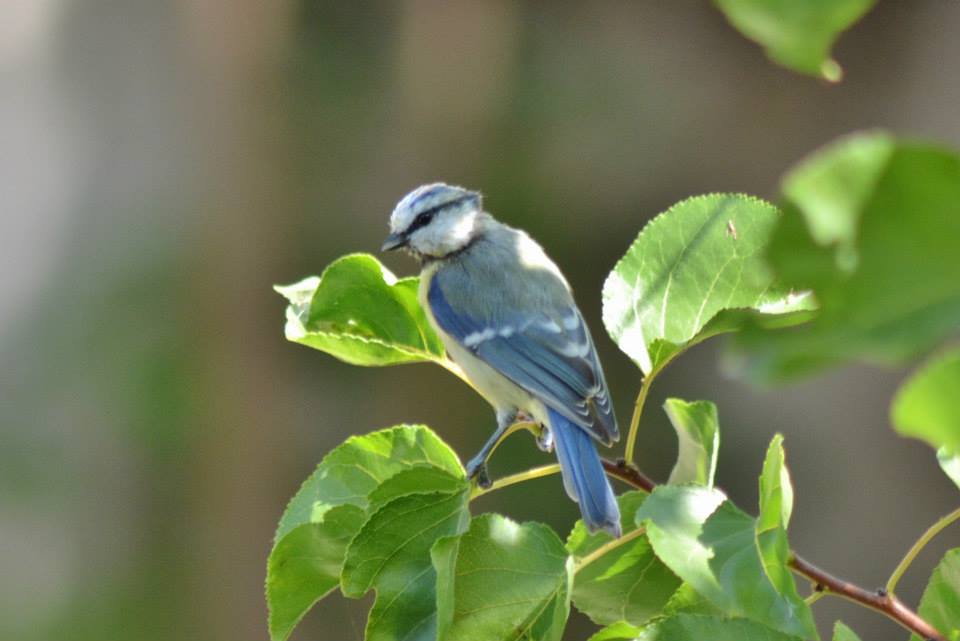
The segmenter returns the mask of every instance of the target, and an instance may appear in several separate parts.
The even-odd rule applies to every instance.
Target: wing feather
[[[588,328],[579,311],[571,301],[565,308],[534,313],[527,311],[504,314],[498,319],[477,319],[453,309],[444,294],[439,278],[434,277],[430,284],[427,299],[434,317],[442,329],[482,360],[522,388],[605,444],[610,445],[618,439],[618,431],[603,373]]]

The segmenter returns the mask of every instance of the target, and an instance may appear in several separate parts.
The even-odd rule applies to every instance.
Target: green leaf
[[[939,448],[937,452],[937,457],[939,465],[946,475],[960,488],[960,457],[946,448]]]
[[[709,487],[713,486],[719,447],[719,429],[716,405],[711,402],[705,401],[687,402],[680,399],[672,398],[666,400],[664,408],[678,436],[678,458],[668,480],[670,484],[692,483]]]
[[[280,521],[276,536],[277,540],[297,526],[312,521],[313,515],[334,505],[351,504],[366,510],[368,503],[368,495],[387,479],[402,471],[418,466],[432,466],[462,480],[465,474],[456,454],[427,427],[418,425],[404,425],[378,431],[365,435],[352,437],[326,455],[315,471],[304,483],[288,505]]]
[[[790,601],[801,600],[787,565],[790,553],[786,530],[791,516],[793,504],[793,490],[782,447],[783,437],[778,433],[772,440],[768,449],[759,481],[760,509],[756,524],[756,542],[765,572],[773,587]]]
[[[377,507],[398,496],[442,490],[453,492],[465,491],[467,484],[462,468],[454,453],[427,428],[420,426],[400,426],[366,435],[352,437],[328,454],[291,501],[279,525],[275,544],[268,561],[267,576],[267,599],[270,612],[271,639],[283,641],[307,611],[340,582],[341,569],[348,544],[363,524],[368,506]]]
[[[431,327],[418,301],[417,293],[419,280],[415,277],[398,279],[373,256],[366,254],[353,254],[341,258],[328,266],[320,277],[310,277],[289,286],[275,286],[275,290],[288,299],[285,333],[288,340],[318,349],[348,363],[366,366],[379,366],[422,361],[445,361],[445,350],[438,336]]]
[[[360,528],[365,516],[363,509],[347,504],[334,507],[323,514],[318,522],[300,525],[283,537],[272,550],[269,557],[266,588],[269,611],[269,627],[271,639],[281,641],[286,639],[303,616],[314,604],[338,585],[341,568],[348,543]]]
[[[637,522],[646,527],[648,537],[657,555],[670,569],[728,616],[747,618],[785,633],[814,639],[818,638],[810,609],[796,594],[796,589],[783,593],[772,583],[764,569],[755,540],[756,521],[734,506],[720,490],[696,486],[667,486],[658,486],[636,513]]]
[[[637,627],[624,621],[620,621],[612,624],[602,629],[590,637],[587,641],[632,641],[640,634],[640,629]]]
[[[811,309],[809,297],[775,287],[760,254],[778,217],[777,208],[758,199],[739,194],[715,194],[685,199],[649,222],[606,280],[603,292],[603,317],[606,328],[620,348],[647,374],[661,367],[679,351],[712,335],[737,330],[750,315],[744,309],[764,314],[785,314]]]
[[[727,18],[743,35],[764,47],[768,56],[774,61],[792,70],[836,82],[842,78],[842,69],[830,56],[832,47],[838,36],[860,18],[872,7],[876,0],[736,0],[714,0],[717,5]]]
[[[947,552],[933,572],[922,597],[918,612],[920,616],[940,631],[950,641],[960,641],[960,547]],[[914,634],[910,641],[923,641],[918,635]]]
[[[722,616],[723,614],[719,609],[694,590],[692,586],[688,583],[683,583],[673,594],[664,609],[664,614],[668,616],[681,613],[717,616]]]
[[[949,452],[960,452],[960,378],[960,349],[953,349],[931,359],[909,378],[898,391],[892,403],[891,418],[895,429],[899,434],[924,440],[936,449],[945,448]]]
[[[341,576],[341,590],[347,597],[358,598],[371,589],[376,589],[376,600],[368,616],[365,634],[365,641],[433,641],[436,637],[437,609],[436,574],[431,564],[430,549],[437,539],[462,532],[470,521],[467,508],[469,492],[465,489],[458,493],[413,494],[400,497],[380,507],[369,518],[348,546]]]
[[[681,582],[655,555],[646,537],[642,535],[609,551],[578,570],[574,581],[573,602],[577,609],[585,614],[594,622],[601,625],[614,623],[621,620],[638,625],[660,614]],[[612,537],[606,532],[589,533],[582,520],[578,520],[568,539],[567,548],[576,558],[583,558],[611,541]],[[636,529],[634,515],[646,497],[646,493],[631,491],[618,496],[623,534],[627,535]]]
[[[437,641],[528,639],[532,641],[560,639],[569,613],[569,600],[572,564],[561,541],[549,527],[536,523],[518,524],[497,514],[484,514],[471,522],[469,530],[459,536],[442,539],[433,548],[432,557],[437,576]]]
[[[655,622],[643,628],[635,641],[799,641],[798,637],[787,635],[750,620],[739,618],[724,618],[713,616],[686,614],[681,614]]]
[[[850,628],[840,621],[836,621],[835,624],[833,634],[833,641],[861,641],[858,635]]]
[[[960,324],[960,256],[960,155],[927,145],[900,142],[883,133],[869,132],[844,138],[805,160],[784,179],[785,212],[770,242],[769,262],[784,286],[813,291],[821,309],[813,321],[789,331],[767,332],[757,328],[741,333],[742,362],[756,378],[775,379],[802,374],[849,360],[899,366],[955,335]]]
[[[401,471],[388,478],[368,495],[369,509],[373,511],[385,504],[399,497],[411,494],[439,492],[448,493],[456,493],[467,487],[467,483],[463,476],[453,476],[447,471],[437,467],[418,465]]]

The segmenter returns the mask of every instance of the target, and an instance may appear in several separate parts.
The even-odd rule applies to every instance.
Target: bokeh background
[[[265,639],[264,570],[274,528],[286,502],[324,453],[348,436],[403,422],[427,422],[466,456],[480,446],[494,422],[488,406],[451,376],[426,364],[376,370],[352,367],[282,339],[283,302],[270,287],[318,272],[340,254],[378,249],[392,204],[416,184],[439,179],[482,189],[490,211],[538,237],[565,270],[593,327],[622,421],[628,418],[640,375],[603,333],[599,304],[603,278],[647,219],[684,197],[722,189],[776,198],[778,176],[801,156],[842,133],[879,126],[960,146],[960,4],[942,0],[882,1],[835,48],[847,78],[835,87],[775,67],[705,2],[434,2],[7,0],[0,23],[0,373],[0,638],[11,641],[199,639],[233,641]],[[710,342],[678,361],[657,381],[642,428],[640,463],[654,478],[666,478],[676,452],[674,436],[658,405],[668,395],[717,401],[723,429],[719,482],[744,508],[756,505],[756,477],[771,434],[784,432],[797,495],[791,540],[810,560],[866,586],[879,586],[917,534],[958,502],[927,446],[895,437],[886,418],[889,398],[904,373],[853,367],[774,389],[755,389],[722,373],[719,345]],[[554,477],[485,497],[475,507],[548,522],[565,531],[578,514]],[[294,639],[360,641],[368,602],[330,597],[311,613]],[[829,598],[815,607],[823,623],[842,616],[865,640],[906,639],[906,633],[877,615]],[[903,597],[916,604],[929,571],[947,546],[960,544],[960,531],[948,530],[920,559],[903,584]],[[545,461],[529,439],[518,435],[497,453],[494,474]],[[584,639],[592,627],[574,616],[567,638]],[[400,274],[416,270],[403,255],[384,260]]]

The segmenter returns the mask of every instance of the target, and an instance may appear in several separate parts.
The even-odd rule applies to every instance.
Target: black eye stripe
[[[408,234],[412,233],[430,223],[437,213],[446,208],[457,205],[473,197],[468,195],[453,200],[420,212],[408,228],[406,232]]]
[[[438,207],[419,213],[410,226],[407,233],[411,233],[425,226],[430,223],[440,208]]]

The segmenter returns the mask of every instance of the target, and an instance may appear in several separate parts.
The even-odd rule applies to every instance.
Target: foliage
[[[949,453],[960,452],[960,407],[953,396],[960,388],[960,349],[953,349],[932,359],[905,383],[896,396],[891,410],[893,426],[902,435],[923,439],[935,448],[941,448]]]
[[[310,277],[291,285],[275,287],[276,291],[288,299],[286,339],[325,351],[349,364],[373,366],[422,361],[441,361],[444,357],[444,349],[439,338],[429,326],[417,300],[417,278],[398,279],[371,255],[355,254],[341,258],[330,265],[320,277]]]
[[[952,641],[960,640],[960,619],[957,615],[960,610],[960,547],[947,552],[932,574],[925,590],[918,610],[920,615],[924,617]],[[918,636],[914,635],[911,641],[922,641]]]
[[[889,365],[904,365],[954,335],[960,323],[960,228],[957,204],[960,200],[960,155],[926,144],[895,140],[890,134],[874,132],[847,137],[819,151],[788,173],[784,181],[784,215],[770,242],[767,257],[782,283],[795,289],[812,288],[821,309],[815,319],[791,332],[769,332],[756,327],[742,335],[747,371],[755,378],[768,380],[815,372],[823,367],[853,360]]]
[[[830,50],[837,37],[870,9],[876,0],[807,0],[800,2],[793,0],[713,0],[733,25],[747,37],[762,45],[771,59],[787,68],[835,82],[842,78],[842,69],[830,56]]]
[[[597,624],[613,624],[621,621],[635,625],[641,625],[660,615],[673,595],[681,587],[681,581],[655,554],[647,537],[641,533],[638,537],[603,554],[590,563],[579,566],[574,586],[573,601],[576,607]],[[568,539],[567,548],[574,557],[580,559],[586,558],[612,541],[612,537],[605,532],[589,534],[582,521],[578,521]],[[623,534],[629,536],[638,529],[633,516],[646,498],[645,492],[625,492],[618,498],[621,512]]]
[[[604,310],[603,319],[608,331],[620,348],[647,374],[659,369],[682,349],[716,334],[735,331],[749,315],[746,310],[760,314],[781,314],[809,309],[808,296],[789,292],[775,285],[771,274],[762,261],[761,252],[779,216],[775,207],[758,199],[738,194],[713,194],[684,200],[648,223],[606,280],[603,291]]]

